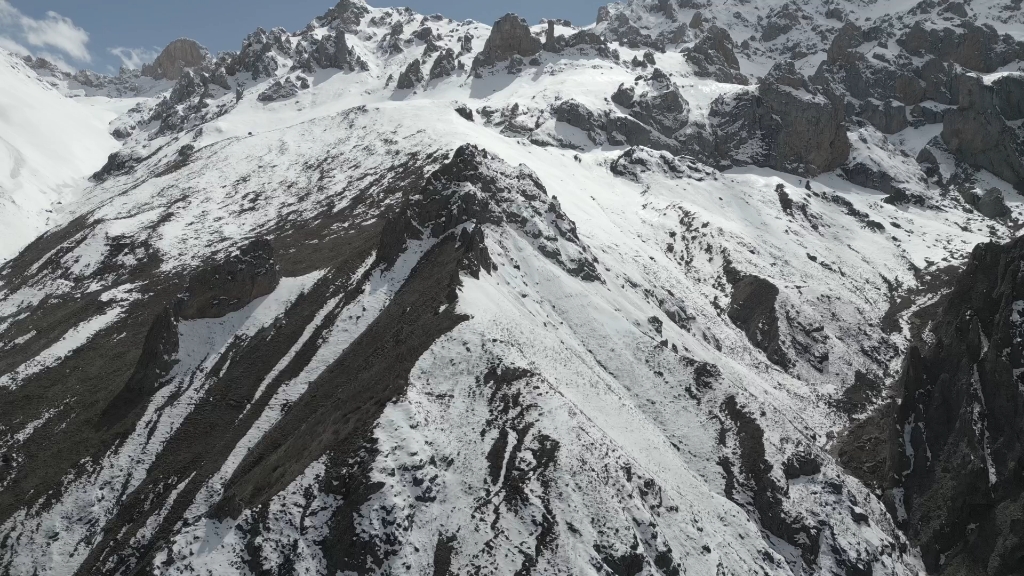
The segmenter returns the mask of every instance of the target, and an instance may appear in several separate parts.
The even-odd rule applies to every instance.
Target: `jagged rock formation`
[[[187,38],[180,38],[167,45],[152,63],[142,67],[141,74],[158,80],[165,79],[174,81],[178,79],[186,69],[196,68],[204,64],[209,57],[208,51],[197,42]]]
[[[1024,260],[1024,243],[1018,239],[1006,245],[984,244],[976,247],[946,297],[922,312],[929,320],[930,343],[921,341],[910,348],[897,383],[895,399],[878,415],[875,427],[858,428],[846,443],[860,442],[876,433],[884,442],[872,456],[883,463],[869,479],[887,487],[894,514],[904,522],[912,536],[921,543],[924,560],[930,571],[952,574],[1010,575],[1020,571],[1024,541],[1013,525],[1023,514],[1018,478],[1023,456],[1020,440],[1022,395],[1016,372],[1024,362],[1021,356],[1020,303],[1022,298],[1021,265]]]
[[[740,66],[734,50],[735,45],[731,36],[728,31],[716,25],[711,25],[703,35],[686,54],[686,59],[694,67],[696,75],[712,78],[717,81],[746,85],[750,82],[740,71]]]
[[[403,90],[413,89],[424,81],[424,77],[419,60],[414,58],[399,76],[396,85],[396,89]]]
[[[815,175],[835,169],[846,161],[850,148],[845,126],[845,108],[821,94],[798,72],[789,60],[775,64],[756,89],[716,98],[709,114],[715,152],[721,161],[737,165],[756,165],[799,174]]]
[[[541,40],[533,36],[525,21],[515,14],[509,13],[495,22],[481,52],[476,55],[473,62],[473,69],[491,67],[515,56],[522,57],[531,57],[539,53],[542,48]]]

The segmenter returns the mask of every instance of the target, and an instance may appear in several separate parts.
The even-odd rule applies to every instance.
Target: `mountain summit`
[[[213,55],[192,40],[178,39],[142,70],[66,73],[44,60],[1,55],[0,121],[22,128],[0,134],[11,160],[0,174],[0,201],[45,215],[0,266],[0,575],[253,575],[454,574],[1011,576],[1024,570],[1022,453],[1024,401],[1021,308],[1024,81],[1020,2],[636,0],[601,7],[592,26],[547,19],[533,26],[511,12],[490,26],[343,0],[300,31],[256,29],[232,51]]]

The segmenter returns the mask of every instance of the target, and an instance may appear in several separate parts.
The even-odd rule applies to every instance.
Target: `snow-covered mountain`
[[[72,126],[108,121],[80,168],[67,179],[83,186],[50,215],[46,230],[0,268],[0,574],[735,574],[1017,574],[1024,565],[1021,434],[1024,429],[1019,283],[1024,179],[1024,79],[1020,3],[719,0],[637,0],[603,7],[590,27],[554,20],[531,26],[510,14],[489,26],[344,0],[299,32],[256,30],[235,51],[214,56],[189,39],[177,40],[140,72],[64,74],[43,62],[2,55],[12,80]],[[15,155],[42,141],[37,167],[71,165],[59,145],[70,131],[31,129],[47,120],[2,92],[0,122],[18,110],[34,139],[10,140]],[[26,188],[45,210],[47,181]]]

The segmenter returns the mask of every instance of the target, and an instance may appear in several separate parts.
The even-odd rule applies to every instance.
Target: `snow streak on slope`
[[[3,232],[3,239],[0,243],[0,261],[11,258],[50,225],[50,215],[59,205],[75,198],[86,185],[85,179],[102,166],[108,155],[118,148],[118,144],[107,132],[107,125],[117,114],[87,106],[65,97],[43,82],[14,55],[0,49],[0,134],[0,228]]]

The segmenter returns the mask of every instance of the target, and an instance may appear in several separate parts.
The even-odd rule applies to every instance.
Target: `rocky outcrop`
[[[141,70],[142,75],[159,80],[163,79],[172,80],[177,80],[186,69],[196,68],[204,64],[209,58],[209,53],[205,48],[195,41],[187,38],[181,38],[170,42],[151,64],[144,65]]]
[[[514,56],[531,57],[539,53],[543,47],[540,39],[533,36],[526,22],[517,15],[509,13],[495,22],[482,50],[474,59],[473,66],[474,70],[491,67],[500,62],[504,62]]]
[[[988,170],[1018,189],[1024,189],[1024,136],[1020,127],[1009,124],[1001,112],[999,103],[1006,107],[1012,115],[1016,113],[1019,94],[1013,96],[1005,95],[998,100],[996,87],[987,84],[979,77],[969,74],[959,76],[958,91],[959,107],[945,112],[943,120],[942,140],[954,155],[971,166]]]
[[[368,6],[361,0],[340,0],[337,4],[326,12],[322,19],[325,24],[335,24],[339,30],[352,34],[357,34],[359,31],[358,27],[361,21],[370,11]]]
[[[309,88],[309,82],[305,77],[299,76],[297,81],[288,76],[283,80],[276,80],[256,97],[259,102],[271,102],[289,99],[297,95],[301,90]]]
[[[992,219],[1008,217],[1012,214],[1006,203],[1002,191],[997,188],[991,188],[981,193],[973,189],[967,191],[961,192],[965,202],[984,216]]]
[[[413,59],[407,66],[399,76],[396,85],[396,89],[403,90],[413,89],[424,81],[424,77],[420,63],[418,59]]]
[[[882,102],[873,99],[869,99],[861,103],[857,110],[857,115],[867,121],[881,132],[887,134],[893,134],[901,131],[909,126],[908,111],[905,105],[895,100],[889,100]]]
[[[273,76],[278,68],[278,62],[272,53],[276,48],[279,52],[290,53],[291,49],[289,33],[282,29],[276,28],[269,32],[259,27],[257,30],[246,37],[235,62],[235,68],[240,72],[247,72],[251,74],[254,80]]]
[[[351,66],[349,49],[344,31],[339,31],[335,34],[326,34],[319,39],[310,54],[313,61],[320,67],[326,69],[343,69]]]
[[[897,44],[913,56],[934,56],[945,62],[951,62],[975,71],[984,72],[992,72],[1024,55],[1021,44],[1007,34],[1001,35],[989,24],[978,25],[968,20],[961,20],[955,28],[928,28],[920,21],[915,22],[913,26],[897,40]]]
[[[728,31],[716,25],[711,25],[704,34],[686,53],[685,59],[694,69],[694,73],[698,76],[711,78],[719,82],[747,85],[749,81],[740,71],[739,61],[735,54],[735,44]]]
[[[765,353],[768,360],[779,367],[786,369],[791,366],[792,362],[780,341],[779,322],[776,310],[776,303],[779,293],[778,288],[768,280],[754,275],[746,275],[733,285],[733,292],[727,314],[732,323],[742,330],[752,345]]]
[[[1024,517],[1024,483],[1020,474],[1024,465],[1024,444],[1019,435],[1024,426],[1024,394],[1019,373],[1024,367],[1024,328],[1020,315],[1020,302],[1024,300],[1024,240],[1018,239],[1006,245],[990,243],[976,246],[948,296],[917,314],[929,325],[930,339],[911,346],[896,384],[894,399],[843,441],[844,447],[878,445],[885,456],[872,465],[876,482],[883,481],[888,488],[894,513],[903,522],[909,535],[920,545],[925,564],[930,573],[1005,576],[1018,574],[1024,560],[1024,533],[1014,528]]]
[[[195,272],[189,279],[185,293],[181,295],[175,306],[177,316],[185,320],[204,318],[217,318],[240,309],[255,299],[271,293],[278,286],[279,278],[272,245],[267,239],[260,238],[251,241],[239,249],[238,253],[227,258],[223,261]]]
[[[754,165],[804,175],[814,175],[833,170],[845,162],[851,148],[846,132],[844,106],[834,98],[827,98],[809,84],[790,61],[780,61],[770,70],[756,90],[745,90],[716,98],[708,114],[714,149],[710,162],[727,165]]]
[[[449,47],[437,55],[431,67],[428,79],[435,80],[445,77],[452,76],[455,72],[457,67],[454,50]]]
[[[787,2],[780,6],[771,10],[762,25],[761,42],[772,42],[780,37],[789,33],[801,24],[801,14],[804,12],[795,3]]]

